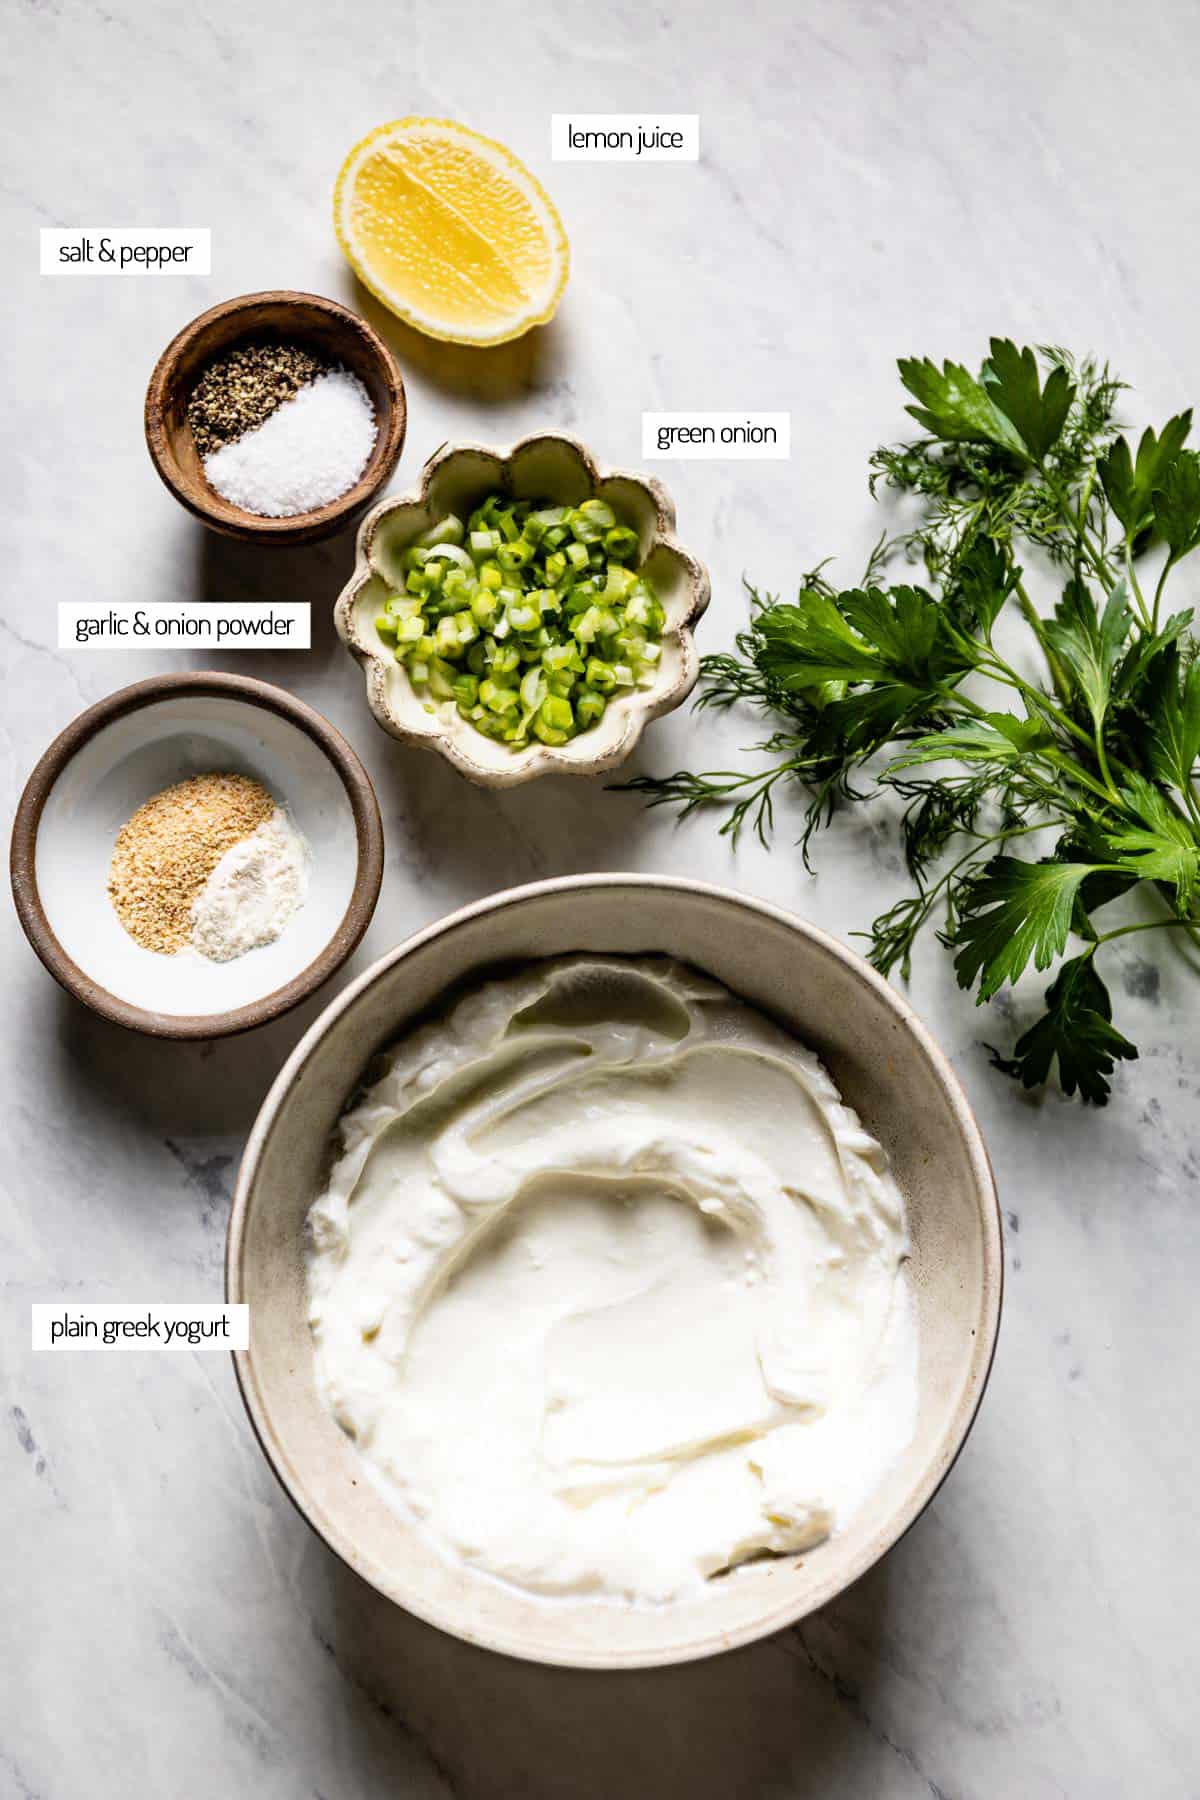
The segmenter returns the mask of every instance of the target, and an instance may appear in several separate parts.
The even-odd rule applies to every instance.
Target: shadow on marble
[[[334,629],[333,610],[338,596],[353,570],[355,554],[355,525],[318,544],[298,547],[253,545],[223,536],[196,525],[192,567],[185,573],[179,599],[193,603],[308,603],[311,617],[311,648],[307,653],[288,650],[199,650],[189,653],[191,665],[200,668],[219,668],[290,686],[311,685],[330,664],[347,656]]]
[[[548,1668],[499,1656],[445,1635],[390,1604],[330,1555],[308,1561],[329,1589],[315,1598],[314,1618],[329,1620],[321,1642],[347,1684],[346,1730],[363,1735],[362,1760],[379,1770],[378,1734],[389,1727],[423,1748],[450,1793],[475,1800],[674,1800],[749,1800],[786,1791],[789,1800],[814,1800],[872,1792],[879,1756],[909,1760],[874,1721],[873,1691],[888,1674],[890,1564],[902,1547],[824,1612],[766,1641],[702,1662],[658,1670],[611,1672]],[[409,1792],[399,1778],[375,1789],[382,1796]]]
[[[346,303],[362,314],[391,347],[406,378],[414,372],[438,388],[482,407],[503,407],[523,395],[553,389],[561,380],[570,360],[566,325],[560,316],[510,342],[490,347],[474,347],[441,341],[421,334],[391,313],[357,280]],[[413,426],[414,395],[408,392],[410,443]],[[435,448],[420,435],[421,460]],[[405,467],[413,460],[406,445]],[[420,434],[419,401],[416,422]]]
[[[505,792],[474,786],[436,754],[384,741],[382,753],[372,759],[395,880],[400,867],[406,876],[433,877],[464,900],[514,885],[554,876],[638,866],[637,845],[645,829],[646,811],[606,792],[606,777],[543,776]]]
[[[354,538],[357,522],[318,544],[247,544],[198,527],[190,590],[181,597],[193,601],[276,601],[280,603],[307,603],[311,611],[311,650],[298,654],[289,650],[233,650],[222,657],[233,668],[259,674],[256,664],[292,662],[307,680],[346,653],[333,625],[333,607],[354,570]],[[198,658],[210,667],[212,652],[197,652]]]
[[[299,1038],[348,977],[346,971],[281,1019],[239,1036],[190,1042],[152,1038],[111,1023],[56,987],[48,987],[43,1003],[56,1009],[53,1032],[47,1035],[54,1051],[45,1056],[41,1076],[50,1108],[62,1104],[64,1117],[79,1104],[79,1089],[86,1089],[90,1104],[107,1110],[118,1136],[134,1118],[160,1138],[247,1135],[272,1079]]]

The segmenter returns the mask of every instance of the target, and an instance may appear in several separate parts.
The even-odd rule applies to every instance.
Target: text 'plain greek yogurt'
[[[386,1494],[451,1558],[535,1594],[660,1603],[702,1591],[706,1581],[754,1557],[806,1550],[847,1524],[912,1438],[917,1410],[917,1338],[903,1206],[884,1157],[813,1056],[756,1010],[697,972],[663,960],[579,957],[543,962],[466,994],[444,1018],[412,1031],[386,1054],[383,1073],[343,1117],[340,1157],[310,1216],[309,1294],[318,1391]]]

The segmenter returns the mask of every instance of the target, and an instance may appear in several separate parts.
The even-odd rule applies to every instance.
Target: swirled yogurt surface
[[[420,1523],[445,1555],[536,1594],[667,1603],[750,1558],[808,1549],[846,1524],[911,1438],[917,1411],[917,1341],[903,1206],[882,1154],[814,1056],[760,1013],[693,969],[661,960],[576,957],[543,962],[466,994],[443,1018],[415,1029],[385,1054],[380,1075],[346,1112],[330,1184],[310,1212],[309,1295],[318,1391],[390,1500]]]

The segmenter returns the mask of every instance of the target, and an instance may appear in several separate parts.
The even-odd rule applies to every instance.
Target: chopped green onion
[[[522,633],[532,631],[538,627],[541,617],[540,608],[525,602],[508,604],[506,615],[513,630]]]
[[[638,533],[620,522],[609,503],[594,497],[574,506],[544,505],[491,493],[464,519],[450,514],[416,538],[399,557],[404,589],[389,596],[375,621],[377,632],[409,676],[431,713],[448,703],[479,732],[518,751],[534,740],[559,746],[597,723],[616,692],[655,685],[666,617],[649,581],[637,571]]]
[[[436,654],[429,663],[429,683],[431,695],[440,701],[454,698],[454,683],[457,677],[457,673],[448,662]]]
[[[572,643],[566,643],[550,645],[542,651],[542,662],[549,672],[556,673],[572,669],[578,669],[582,667],[577,649]]]
[[[462,545],[464,534],[462,521],[453,514],[449,514],[415,540],[414,550],[448,544]]]
[[[554,729],[570,732],[574,724],[574,718],[570,702],[560,697],[548,694],[542,702],[539,711],[539,716],[545,724]]]
[[[512,710],[519,704],[517,692],[513,689],[499,686],[489,678],[485,678],[479,685],[479,698],[488,709],[495,713],[502,713]]]
[[[468,552],[455,543],[442,543],[429,550],[424,566],[426,572],[438,560],[452,562],[473,575],[474,571],[474,562]]]
[[[501,569],[511,572],[520,571],[532,559],[533,547],[518,541],[501,545],[497,551],[496,557]]]
[[[471,598],[470,609],[472,616],[479,625],[486,629],[491,627],[500,611],[500,603],[497,595],[493,590],[480,586]]]
[[[606,700],[604,695],[590,687],[585,687],[576,699],[575,706],[576,718],[581,729],[585,729],[598,721],[603,715],[606,708]]]
[[[632,529],[622,526],[615,526],[604,533],[604,546],[610,556],[623,563],[636,555],[638,548],[638,536]]]
[[[520,687],[521,702],[532,712],[537,711],[547,696],[547,684],[545,674],[541,668],[535,666],[528,671],[523,678]]]
[[[597,498],[592,498],[583,502],[577,511],[590,522],[605,530],[615,527],[617,523],[615,513],[607,503]]]
[[[637,579],[633,572],[616,564],[610,564],[607,569],[604,590],[605,597],[610,600],[623,600],[632,595],[638,584]]]

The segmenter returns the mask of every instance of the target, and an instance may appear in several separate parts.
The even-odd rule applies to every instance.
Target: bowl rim
[[[357,532],[355,569],[334,603],[334,622],[339,638],[363,670],[368,706],[378,726],[406,745],[439,754],[472,783],[497,790],[514,787],[548,773],[591,777],[611,770],[629,758],[648,723],[678,708],[693,690],[700,672],[694,632],[711,601],[711,580],[706,566],[681,543],[676,531],[676,510],[669,492],[656,476],[600,463],[581,439],[566,431],[544,428],[502,445],[470,440],[445,441],[429,455],[409,490],[384,497],[363,518]],[[562,748],[533,743],[511,754],[510,762],[498,767],[485,764],[470,753],[477,734],[467,721],[434,719],[427,730],[403,721],[388,700],[387,678],[398,666],[393,657],[364,643],[355,630],[354,611],[359,592],[378,572],[372,561],[373,544],[383,519],[400,508],[427,505],[431,484],[441,469],[461,456],[484,457],[499,463],[506,472],[517,455],[544,442],[566,446],[578,459],[595,493],[606,482],[625,482],[644,490],[654,510],[655,524],[650,552],[662,545],[686,568],[690,595],[687,610],[674,629],[682,655],[682,669],[671,686],[635,694],[626,712],[622,735],[606,753],[591,756],[578,754],[573,745],[587,748],[586,733]]]
[[[338,301],[303,290],[263,290],[226,299],[198,314],[176,332],[157,359],[146,389],[143,415],[146,444],[159,477],[174,498],[205,525],[224,534],[255,543],[295,544],[328,536],[370,502],[391,477],[401,456],[407,429],[407,398],[401,369],[388,345],[366,319]],[[166,396],[170,378],[184,350],[215,324],[259,305],[289,306],[299,313],[318,314],[358,340],[379,365],[388,397],[386,416],[378,421],[378,438],[362,477],[342,495],[320,508],[276,519],[255,514],[199,487],[192,491],[183,485],[166,430]]]
[[[209,1039],[237,1034],[273,1020],[313,993],[345,962],[363,937],[373,915],[382,883],[384,852],[382,825],[376,793],[363,765],[340,732],[316,710],[284,690],[254,678],[218,672],[157,675],[118,690],[83,711],[51,742],[28,778],[15,814],[10,847],[10,876],[15,907],[24,933],[44,966],[66,991],[112,1023],[155,1037],[182,1040]],[[354,887],[339,926],[318,956],[282,987],[240,1007],[212,1015],[167,1014],[126,1003],[92,978],[66,953],[50,925],[41,901],[36,872],[37,838],[43,811],[57,780],[75,756],[100,730],[128,714],[181,694],[224,698],[270,710],[307,734],[326,755],[339,777],[354,820],[358,853]]]
[[[949,1060],[909,1002],[860,956],[832,935],[775,904],[719,884],[652,873],[600,872],[553,878],[519,886],[470,903],[414,933],[377,960],[330,1001],[291,1052],[265,1096],[243,1150],[227,1229],[224,1296],[229,1304],[244,1301],[243,1252],[252,1192],[262,1157],[286,1103],[326,1033],[373,983],[399,962],[438,937],[453,935],[486,913],[504,911],[549,894],[634,887],[668,897],[684,894],[720,901],[791,929],[842,965],[887,1005],[927,1060],[944,1093],[965,1148],[980,1204],[982,1240],[981,1326],[962,1393],[946,1436],[901,1508],[864,1545],[847,1570],[818,1584],[801,1603],[786,1601],[736,1629],[716,1629],[683,1647],[621,1654],[548,1654],[494,1632],[467,1634],[454,1619],[384,1585],[362,1567],[356,1545],[306,1497],[303,1480],[292,1467],[273,1428],[257,1384],[252,1350],[232,1352],[239,1392],[258,1443],[284,1491],[311,1529],[344,1564],[389,1600],[438,1629],[492,1651],[549,1666],[597,1669],[634,1669],[682,1664],[733,1650],[801,1622],[857,1581],[906,1535],[933,1500],[960,1455],[976,1419],[994,1362],[1004,1294],[1003,1223],[994,1172],[977,1117]]]

